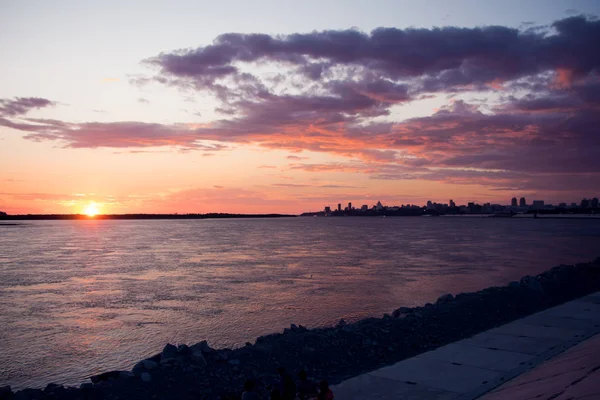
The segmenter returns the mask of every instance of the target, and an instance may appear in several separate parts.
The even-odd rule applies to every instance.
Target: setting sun
[[[87,216],[92,217],[93,217],[98,214],[98,207],[96,203],[92,202],[85,208],[84,212]]]

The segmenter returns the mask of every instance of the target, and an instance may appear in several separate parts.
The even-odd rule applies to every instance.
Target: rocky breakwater
[[[351,324],[342,320],[334,327],[310,329],[293,324],[282,332],[260,337],[256,341],[236,349],[213,349],[204,341],[191,346],[167,344],[161,353],[136,364],[131,371],[112,371],[92,377],[77,389],[51,384],[44,389],[26,389],[14,393],[8,387],[0,388],[0,399],[206,399],[239,398],[244,380],[254,379],[265,398],[269,386],[277,381],[276,368],[282,366],[294,374],[301,369],[308,371],[309,377],[328,380],[332,383],[384,366],[452,342],[558,304],[600,290],[600,258],[592,262],[568,266],[558,266],[537,276],[527,276],[506,286],[488,288],[475,293],[447,294],[440,297],[436,302],[413,308],[402,307],[380,318],[369,318]]]

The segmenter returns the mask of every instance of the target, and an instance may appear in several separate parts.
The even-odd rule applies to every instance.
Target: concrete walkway
[[[600,292],[593,294],[535,314],[474,336],[380,369],[352,378],[332,387],[337,400],[367,399],[371,400],[446,399],[460,400],[475,399],[600,332]]]
[[[480,398],[480,400],[537,400],[600,399],[600,334],[579,344],[550,360],[539,365],[532,370],[528,371]]]

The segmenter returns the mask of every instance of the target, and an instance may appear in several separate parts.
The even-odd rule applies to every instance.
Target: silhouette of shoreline
[[[82,214],[37,214],[15,215],[0,215],[0,220],[90,220],[144,220],[179,219],[227,219],[258,218],[293,218],[297,217],[296,215],[280,214],[241,214],[219,213],[209,213],[205,214],[111,214],[97,215],[92,217]]]

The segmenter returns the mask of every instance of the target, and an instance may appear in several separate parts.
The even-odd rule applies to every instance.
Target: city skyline
[[[543,199],[533,199],[528,203],[525,197],[518,198],[514,197],[507,203],[496,202],[498,203],[486,202],[482,204],[499,205],[506,207],[515,207],[519,208],[532,206],[536,204],[558,207],[564,206],[573,207],[573,206],[582,207],[587,204],[593,208],[597,208],[599,203],[598,197],[594,197],[584,198],[577,202],[572,201],[568,202],[564,201],[556,203],[547,202]],[[428,199],[426,203],[422,205],[410,203],[404,203],[389,205],[384,205],[381,201],[377,201],[377,204],[369,205],[369,209],[374,208],[388,207],[411,206],[427,207],[433,205],[445,205],[451,207],[459,207],[474,203],[475,205],[480,203],[476,201],[468,201],[462,204],[451,199],[446,202],[439,203]],[[358,207],[354,207],[351,200],[345,209],[342,204],[343,203],[337,203],[337,207],[325,206],[325,208],[329,208],[332,210],[342,211],[346,209],[359,209],[364,207],[364,204]]]
[[[9,214],[242,213],[298,213],[351,198],[354,205],[385,203],[423,204],[432,198],[464,204],[470,202],[502,204],[509,198],[543,199],[552,204],[587,197],[599,191],[600,62],[596,50],[600,37],[600,2],[589,0],[504,2],[502,8],[491,2],[433,0],[427,4],[383,0],[375,6],[367,1],[306,2],[290,4],[230,1],[225,6],[186,1],[80,3],[72,0],[51,3],[35,0],[26,2],[6,1],[0,7],[0,51],[7,56],[0,68],[0,210]]]

